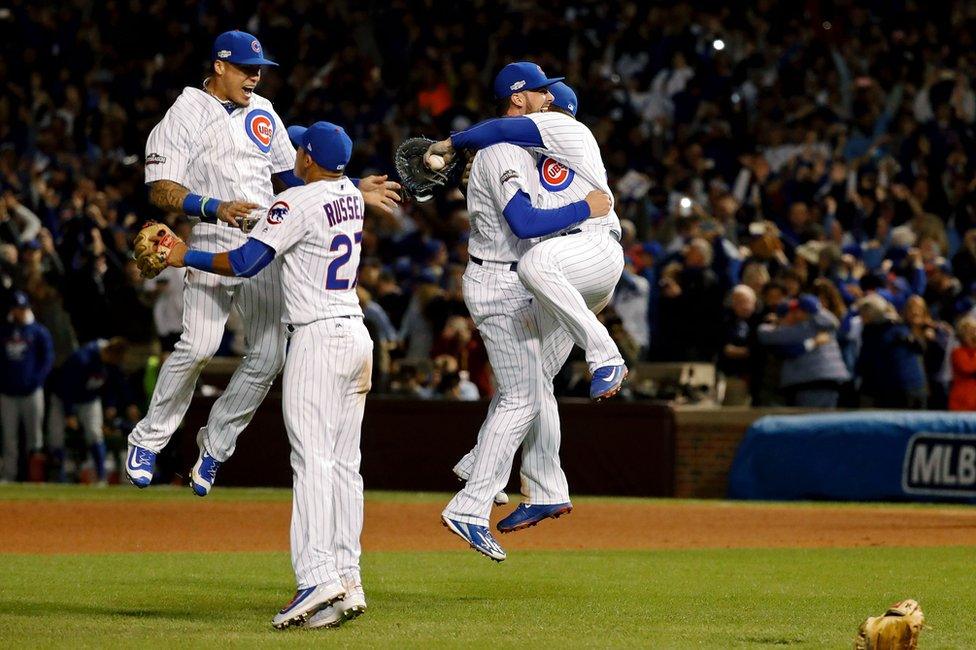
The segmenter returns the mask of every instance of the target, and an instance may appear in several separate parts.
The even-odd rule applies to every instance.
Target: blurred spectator
[[[944,410],[947,406],[948,386],[942,382],[943,369],[947,362],[947,351],[952,335],[952,329],[947,323],[933,320],[923,297],[916,294],[907,299],[903,312],[904,323],[910,328],[912,338],[922,347],[922,355],[928,390],[927,408]]]
[[[861,404],[865,407],[906,409],[913,408],[925,408],[928,393],[922,353],[922,344],[901,320],[893,306],[877,293],[871,293],[857,304],[863,324],[860,353],[857,368],[862,381],[861,388]]]
[[[959,341],[959,346],[951,354],[953,373],[952,385],[948,402],[949,409],[955,411],[976,411],[976,317],[968,316],[961,319],[957,325],[957,334]]]
[[[787,403],[794,406],[828,408],[836,407],[841,387],[850,377],[842,359],[836,337],[839,322],[835,316],[824,308],[815,296],[806,293],[797,299],[781,303],[777,309],[779,320],[776,324],[760,325],[757,336],[762,345],[775,347],[776,353],[783,357],[780,385],[787,392]]]
[[[718,277],[710,268],[713,258],[712,244],[703,238],[695,238],[684,248],[681,261],[672,262],[663,269],[660,284],[660,319],[661,335],[669,344],[664,353],[665,358],[677,360],[712,360],[720,344],[722,300],[723,296]]]
[[[646,356],[651,341],[650,322],[651,284],[647,279],[634,273],[633,265],[629,262],[625,267],[612,299],[613,308],[620,318],[623,327],[639,348],[638,357],[642,359]]]
[[[102,394],[110,373],[113,369],[117,372],[124,360],[129,344],[122,338],[114,338],[110,340],[96,340],[82,346],[66,360],[53,380],[53,386],[48,417],[48,445],[59,477],[63,482],[65,474],[66,429],[82,430],[87,449],[90,454],[96,481],[103,485],[106,481],[105,462],[106,450],[103,429],[104,423]]]
[[[0,326],[0,393],[0,422],[3,438],[3,464],[0,479],[7,481],[16,481],[18,472],[20,431],[22,426],[31,459],[30,480],[42,480],[37,468],[38,456],[43,449],[43,434],[44,402],[43,387],[54,362],[54,350],[50,334],[44,326],[35,322],[28,297],[24,292],[16,291],[7,318]]]
[[[469,401],[479,399],[479,389],[470,380],[466,371],[459,370],[457,359],[449,355],[439,355],[434,360],[434,365],[440,378],[437,388],[437,396],[443,399]]]
[[[156,278],[145,281],[144,289],[152,307],[152,322],[156,333],[159,339],[161,349],[165,351],[172,351],[179,339],[183,329],[182,321],[183,307],[183,291],[185,268],[166,267]]]
[[[759,316],[757,312],[757,297],[753,289],[743,284],[735,287],[731,295],[731,304],[724,320],[724,337],[723,346],[719,353],[717,368],[726,376],[726,394],[723,403],[730,405],[743,405],[749,403],[750,385],[759,380],[757,376],[756,357],[756,333],[759,322]]]

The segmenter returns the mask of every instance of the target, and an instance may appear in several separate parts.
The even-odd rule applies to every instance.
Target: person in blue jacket
[[[23,291],[16,291],[6,320],[0,326],[0,427],[3,439],[3,467],[0,477],[4,482],[17,480],[20,426],[25,432],[27,445],[33,456],[39,454],[43,447],[42,425],[44,410],[44,396],[43,387],[52,368],[54,353],[52,337],[47,328],[36,322],[32,313],[28,296]]]
[[[61,367],[52,385],[48,423],[48,442],[52,456],[59,467],[60,477],[64,479],[63,465],[66,427],[81,427],[93,461],[98,484],[105,484],[105,460],[106,450],[103,432],[104,417],[102,407],[101,394],[111,367],[121,366],[128,348],[127,340],[117,337],[110,340],[100,339],[84,344],[71,354]]]

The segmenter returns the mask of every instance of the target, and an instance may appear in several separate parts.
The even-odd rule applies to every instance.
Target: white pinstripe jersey
[[[296,152],[288,138],[285,125],[268,100],[258,95],[252,95],[248,106],[236,108],[229,114],[220,101],[202,89],[186,87],[150,134],[146,145],[145,180],[146,184],[165,179],[178,183],[194,193],[223,200],[244,200],[268,207],[273,197],[272,174],[293,169]],[[238,247],[246,237],[241,231],[223,224],[200,223],[193,226],[193,247],[212,252]]]
[[[538,206],[547,208],[563,206],[584,199],[590,191],[599,190],[613,197],[607,181],[607,175],[599,147],[593,135],[585,125],[573,118],[558,112],[542,112],[526,115],[536,123],[542,137],[543,147],[530,149],[538,155],[537,165],[539,182],[542,192]],[[621,230],[620,221],[612,208],[610,213],[603,218],[587,220],[587,225],[605,226],[620,234]]]
[[[519,190],[524,191],[535,205],[540,192],[534,158],[527,150],[507,143],[501,143],[479,150],[473,160],[469,178],[467,201],[470,222],[469,253],[481,259],[501,262],[518,260],[524,247],[517,236],[512,232],[501,211]]]
[[[304,325],[318,320],[343,316],[363,316],[356,291],[365,206],[362,195],[347,177],[334,180],[321,180],[305,185],[287,189],[275,197],[266,218],[257,225],[250,236],[272,247],[283,261],[282,280],[285,301],[284,322],[294,325]]]

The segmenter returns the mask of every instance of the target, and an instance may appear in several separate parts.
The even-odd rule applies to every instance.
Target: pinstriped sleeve
[[[482,150],[484,178],[489,186],[489,191],[497,209],[501,211],[518,192],[523,192],[531,197],[534,194],[529,184],[528,175],[533,169],[531,157],[524,149],[510,144],[497,144]]]
[[[278,173],[293,170],[296,156],[296,151],[289,139],[286,126],[278,114],[269,105],[269,108],[276,122],[270,151],[272,166],[272,173]]]
[[[188,119],[190,116],[181,108],[178,100],[167,112],[150,134],[146,144],[145,173],[145,183],[151,183],[160,180],[169,180],[186,186],[187,171],[192,155],[192,142],[190,136]]]

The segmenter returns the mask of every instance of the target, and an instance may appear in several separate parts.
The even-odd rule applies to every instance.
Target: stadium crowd
[[[407,135],[443,136],[493,114],[490,79],[509,60],[530,59],[567,80],[580,96],[579,115],[600,142],[623,226],[627,265],[612,306],[601,315],[631,366],[642,361],[714,361],[742,400],[757,405],[976,409],[976,50],[976,7],[971,3],[874,3],[870,10],[852,1],[794,4],[760,0],[743,7],[654,6],[619,0],[541,5],[516,1],[445,3],[427,0],[368,3],[264,0],[252,14],[227,3],[74,0],[53,4],[13,0],[0,13],[0,298],[10,311],[3,332],[3,400],[47,395],[47,412],[59,401],[65,417],[47,417],[47,442],[77,430],[97,454],[116,449],[144,410],[160,363],[181,333],[181,271],[144,281],[130,258],[134,230],[147,218],[166,219],[186,238],[191,225],[179,215],[159,215],[149,206],[142,176],[145,138],[184,86],[202,83],[214,35],[233,26],[256,33],[279,68],[266,70],[259,89],[290,124],[326,119],[343,125],[356,143],[350,173],[392,173],[392,150]],[[490,366],[460,297],[468,225],[463,195],[456,189],[428,204],[405,203],[392,217],[366,223],[359,293],[376,346],[374,392],[429,398],[474,399],[492,394]],[[102,431],[90,431],[84,405],[97,393],[104,408]],[[587,382],[569,366],[557,384],[564,394],[576,394]],[[239,352],[239,326],[230,322],[223,352]],[[82,379],[95,387],[81,397],[68,388]],[[28,436],[29,452],[43,440]]]

